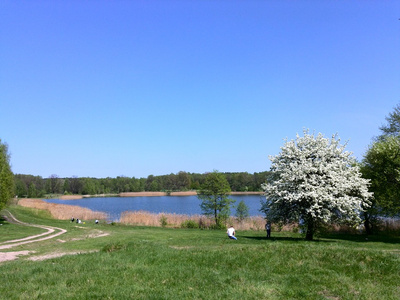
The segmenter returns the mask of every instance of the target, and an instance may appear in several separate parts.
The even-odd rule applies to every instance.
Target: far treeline
[[[191,173],[182,171],[176,174],[163,175],[159,176],[150,175],[146,178],[125,177],[121,176],[114,178],[101,178],[79,177],[75,176],[68,178],[61,178],[55,174],[45,178],[38,176],[19,174],[14,175],[15,192],[18,197],[27,197],[32,198],[39,197],[43,197],[48,194],[72,194],[85,195],[108,194],[116,194],[124,192],[163,191],[179,191],[198,190],[204,182],[207,174]],[[246,172],[222,173],[226,178],[232,191],[261,191],[261,185],[265,183],[270,172],[266,171],[252,174]]]

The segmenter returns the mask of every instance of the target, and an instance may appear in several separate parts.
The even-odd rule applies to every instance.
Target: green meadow
[[[66,229],[67,233],[52,239],[0,250],[0,252],[29,250],[33,252],[16,260],[0,262],[0,299],[400,299],[400,237],[393,235],[369,236],[367,240],[365,235],[329,234],[321,235],[314,241],[305,241],[300,234],[288,232],[272,232],[272,239],[265,239],[265,231],[237,231],[238,241],[229,240],[223,230],[209,230],[132,226],[102,223],[97,225],[92,221],[79,224],[53,219],[44,211],[13,206],[7,209],[18,219],[27,223],[53,226]],[[2,218],[0,229],[0,242],[40,233],[45,230],[9,223]],[[52,258],[49,254],[79,253]],[[51,257],[43,260],[30,260],[30,258],[40,258]]]

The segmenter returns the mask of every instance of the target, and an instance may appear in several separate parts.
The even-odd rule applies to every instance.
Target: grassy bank
[[[238,241],[228,240],[224,231],[192,229],[181,229],[100,224],[96,225],[89,221],[83,225],[50,218],[50,213],[21,207],[12,207],[11,212],[22,221],[65,228],[69,231],[57,239],[21,246],[12,251],[26,250],[35,251],[32,255],[0,264],[1,280],[0,299],[400,299],[400,266],[399,237],[370,236],[367,241],[363,235],[327,235],[314,242],[305,242],[299,234],[287,232],[272,232],[273,239],[267,240],[263,231],[237,231]],[[27,259],[51,253],[77,253],[83,253],[36,261]],[[6,226],[11,240],[13,227],[21,235],[20,225],[2,223],[0,233]]]

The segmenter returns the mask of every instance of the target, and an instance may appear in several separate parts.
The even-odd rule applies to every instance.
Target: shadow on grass
[[[0,224],[3,225],[8,225],[9,224],[6,219],[2,216],[0,216]]]
[[[261,236],[241,236],[241,238],[243,238],[255,240],[273,241],[287,241],[296,242],[305,241],[305,239],[301,237],[273,237],[269,238]]]
[[[330,233],[332,234],[327,234],[320,237],[327,240],[339,240],[355,242],[377,242],[384,243],[399,244],[400,242],[400,236],[397,235],[399,234],[381,233],[372,235],[360,234],[354,234],[334,233]]]
[[[317,236],[316,235],[312,241],[308,241],[303,237],[274,236],[270,238],[263,236],[241,236],[241,238],[262,241],[271,242],[275,241],[298,242],[328,243],[332,243],[336,241],[344,241],[360,243],[375,243],[373,242],[396,244],[400,244],[400,236],[392,234],[384,233],[374,235],[356,234],[332,233],[330,234],[326,234]]]

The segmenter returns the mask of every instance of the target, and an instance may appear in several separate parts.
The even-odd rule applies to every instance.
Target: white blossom
[[[279,154],[270,158],[272,162],[271,170],[273,179],[262,185],[267,199],[262,208],[269,218],[292,221],[305,220],[312,220],[313,224],[326,223],[333,221],[344,221],[359,222],[359,213],[367,206],[372,195],[368,190],[369,183],[367,179],[362,178],[359,168],[356,164],[351,152],[345,151],[345,145],[340,145],[340,140],[335,134],[330,138],[325,138],[320,132],[318,135],[310,134],[307,129],[302,137],[297,134],[295,140],[286,141]]]

